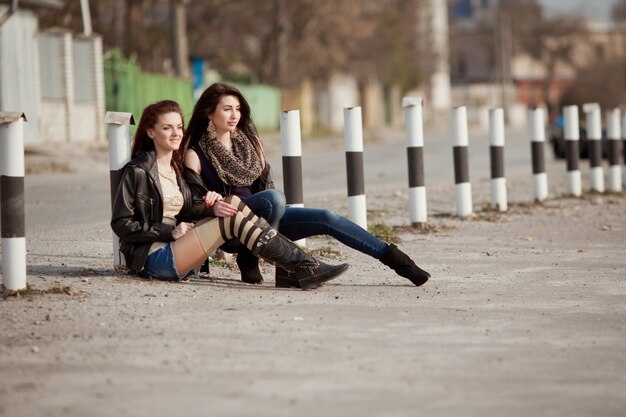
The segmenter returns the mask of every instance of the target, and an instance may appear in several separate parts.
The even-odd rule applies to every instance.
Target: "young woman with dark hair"
[[[292,207],[285,207],[284,195],[274,190],[267,190],[270,180],[270,167],[266,160],[262,145],[252,120],[250,107],[242,93],[232,85],[217,83],[207,88],[196,103],[185,137],[186,150],[184,158],[185,174],[194,184],[203,183],[206,188],[198,188],[197,192],[201,193],[206,189],[218,192],[224,195],[231,194],[237,195],[258,215],[265,218],[273,225],[277,224],[280,232],[294,241],[314,235],[330,235],[345,244],[377,259],[417,286],[424,284],[430,276],[394,245],[385,243],[354,223],[327,209]],[[259,283],[263,281],[258,265],[258,259],[244,248],[238,251],[237,262],[244,282]],[[276,285],[280,287],[294,282],[288,280],[288,272],[276,267]]]
[[[114,196],[111,225],[113,230],[120,239],[120,249],[123,253],[128,267],[135,273],[165,280],[180,280],[188,277],[202,264],[209,254],[226,241],[235,238],[253,253],[290,271],[292,280],[304,289],[314,288],[335,277],[347,269],[347,265],[331,266],[318,261],[301,250],[295,244],[279,234],[263,219],[258,217],[236,196],[224,196],[212,191],[199,195],[194,195],[182,176],[182,161],[183,119],[181,110],[176,102],[166,100],[149,105],[142,114],[135,136],[131,154],[132,160],[124,167],[120,183]]]

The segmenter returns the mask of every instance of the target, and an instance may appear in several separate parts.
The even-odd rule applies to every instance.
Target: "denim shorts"
[[[148,256],[145,262],[143,271],[141,273],[157,279],[171,281],[179,281],[196,274],[195,268],[193,269],[185,275],[180,275],[177,270],[174,260],[172,249],[172,242],[168,242],[167,245],[157,250]]]

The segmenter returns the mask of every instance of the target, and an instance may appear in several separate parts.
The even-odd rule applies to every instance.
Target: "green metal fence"
[[[193,108],[192,86],[191,81],[159,74],[143,72],[134,58],[125,59],[119,50],[115,49],[104,54],[104,63],[106,111],[132,112],[137,122],[143,109],[149,104],[165,99],[175,100],[181,105],[186,122],[189,118]]]
[[[145,72],[141,70],[135,58],[126,59],[118,49],[114,49],[104,54],[104,63],[106,111],[132,112],[137,122],[143,109],[149,104],[165,99],[175,100],[180,104],[187,123],[191,115],[194,106],[192,82],[179,78]],[[263,131],[278,131],[282,96],[280,89],[265,85],[237,84],[236,87],[243,93],[251,106],[253,119],[258,130]]]
[[[257,84],[256,85],[246,84],[238,84],[235,85],[242,93],[250,105],[252,113],[252,117],[256,126],[259,131],[276,131],[279,129],[282,95],[281,90],[270,86]]]

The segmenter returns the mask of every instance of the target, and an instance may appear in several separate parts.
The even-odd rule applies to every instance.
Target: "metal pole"
[[[282,149],[283,185],[287,204],[292,207],[304,207],[303,198],[302,154],[301,145],[301,140],[300,117],[299,110],[290,110],[281,112],[280,119],[280,128]],[[302,239],[296,242],[299,246],[305,246],[307,240]]]
[[[111,207],[121,179],[123,169],[126,163],[130,161],[131,152],[130,145],[130,126],[135,124],[132,113],[118,112],[107,112],[104,121],[107,126],[107,134],[109,145],[110,178],[111,196]],[[119,238],[113,232],[113,252],[114,268],[118,269],[125,264],[123,255],[119,249]]]
[[[412,225],[416,226],[427,221],[427,207],[426,190],[424,178],[423,147],[424,143],[423,134],[423,101],[421,97],[404,97],[402,103],[404,108],[407,145],[408,173],[409,191],[410,219]]]
[[[25,227],[24,186],[24,123],[27,119],[23,113],[10,113],[0,112],[0,210],[3,284],[6,290],[15,291],[26,289],[27,285],[26,276],[26,250]]]
[[[190,77],[190,70],[188,60],[187,20],[186,19],[186,4],[188,0],[170,0],[170,11],[172,23],[171,28],[171,39],[174,65],[177,77]]]
[[[586,112],[587,136],[587,144],[589,152],[588,154],[590,167],[590,183],[592,191],[600,192],[604,192],[604,175],[602,165],[602,157],[601,140],[602,138],[601,111],[598,105],[594,105]]]
[[[87,36],[91,36],[92,34],[92,27],[90,11],[89,2],[88,0],[80,0],[81,6],[82,17],[84,30],[84,35]]]
[[[349,216],[352,221],[367,230],[367,222],[366,199],[364,188],[363,144],[362,121],[361,107],[358,107],[344,108],[344,121],[345,127],[344,134],[346,153],[347,183],[348,187],[348,202]]]
[[[579,129],[578,106],[574,105],[564,106],[564,137],[566,145],[567,173],[567,194],[578,197],[582,195],[582,188],[581,173],[579,169]]]
[[[467,110],[465,106],[461,106],[453,109],[452,117],[453,139],[453,151],[456,197],[457,216],[464,217],[473,213],[472,203],[472,194],[471,185],[469,177],[468,150],[468,135]]]
[[[529,128],[530,132],[533,181],[533,194],[534,200],[539,202],[545,200],[548,196],[548,183],[547,174],[545,170],[544,148],[545,138],[544,110],[541,108],[529,109]]]
[[[615,108],[607,112],[607,122],[608,156],[609,161],[608,174],[608,191],[615,192],[621,192],[622,188],[622,168],[620,159],[621,157],[621,133],[622,135],[620,123],[621,117],[621,112],[619,108]]]
[[[507,211],[508,206],[507,199],[507,195],[506,180],[504,172],[504,147],[505,143],[504,124],[504,113],[502,108],[497,108],[489,110],[490,138],[490,150],[492,197],[492,208],[502,212]]]

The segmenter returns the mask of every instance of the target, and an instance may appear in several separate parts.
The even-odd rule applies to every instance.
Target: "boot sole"
[[[294,279],[283,277],[276,277],[275,280],[275,287],[278,288],[300,288],[300,285],[298,281]]]
[[[342,264],[332,273],[326,276],[321,276],[299,279],[300,287],[303,290],[308,290],[316,288],[329,281],[336,278],[345,272],[349,268],[349,264]]]
[[[282,277],[275,277],[275,288],[296,288],[304,290],[308,290],[317,288],[321,286],[325,283],[339,276],[345,272],[349,268],[349,264],[342,264],[340,269],[339,267],[335,273],[326,277],[317,277],[300,280],[294,278]]]
[[[264,280],[262,279],[258,280],[244,279],[242,276],[241,280],[243,283],[250,284],[254,285],[263,284]]]

